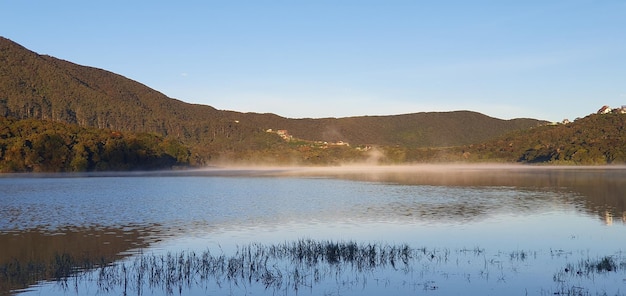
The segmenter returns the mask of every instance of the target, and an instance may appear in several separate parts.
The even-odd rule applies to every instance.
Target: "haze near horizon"
[[[308,3],[272,2],[267,1],[240,3],[211,1],[128,3],[120,1],[101,3],[29,1],[3,1],[0,5],[5,14],[0,20],[0,34],[32,50],[84,65],[100,68],[123,75],[180,100],[241,112],[274,113],[289,118],[404,114],[418,112],[469,110],[504,119],[525,117],[557,121],[585,116],[605,105],[616,107],[626,104],[626,61],[623,57],[626,47],[622,32],[626,25],[626,1],[528,1],[524,2],[456,1],[421,2],[405,1],[382,2],[372,1],[319,1]]]

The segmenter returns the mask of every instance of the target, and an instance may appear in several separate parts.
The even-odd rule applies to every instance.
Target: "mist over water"
[[[228,167],[181,171],[48,175],[6,175],[0,179],[0,246],[9,251],[0,256],[0,267],[13,262],[54,262],[57,254],[67,253],[86,262],[91,258],[112,267],[148,256],[210,251],[217,256],[235,256],[242,246],[260,244],[267,247],[306,239],[315,242],[328,241],[397,246],[405,244],[416,250],[426,249],[436,256],[430,259],[416,255],[408,273],[391,271],[389,265],[377,265],[375,273],[340,273],[350,284],[339,284],[334,277],[308,281],[309,293],[300,287],[299,294],[375,295],[394,288],[400,295],[426,290],[443,295],[466,291],[482,294],[487,291],[514,292],[529,290],[529,294],[552,295],[578,285],[594,296],[600,284],[626,292],[619,269],[625,229],[626,167],[547,167],[484,165],[445,165],[373,166],[364,164],[336,167]],[[594,277],[594,281],[558,273],[568,264],[581,264],[580,260],[601,260],[607,256],[615,261],[617,271]],[[284,285],[272,290],[260,284],[235,285],[226,275],[220,287],[208,282],[209,291],[239,295],[249,292],[293,294],[294,285]],[[29,286],[37,294],[60,291],[54,281],[36,286],[37,281],[54,279],[50,274],[40,274],[0,285],[4,292]],[[77,294],[119,294],[122,288],[118,286],[107,292],[81,282],[86,288]],[[299,263],[277,258],[284,276],[291,274]],[[298,270],[313,278],[316,270],[340,267],[321,265]],[[204,294],[192,285],[183,294]],[[69,290],[60,289],[65,294],[76,294]]]

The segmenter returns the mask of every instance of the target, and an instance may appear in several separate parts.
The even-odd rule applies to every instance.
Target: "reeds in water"
[[[97,275],[97,282],[100,290],[105,291],[120,289],[124,293],[133,290],[139,293],[146,288],[153,290],[162,290],[169,294],[180,292],[186,288],[199,285],[221,287],[226,284],[238,286],[260,284],[266,289],[279,290],[297,290],[311,286],[330,277],[339,277],[345,269],[357,273],[361,273],[389,267],[397,271],[408,272],[411,267],[411,261],[418,257],[430,260],[435,257],[434,252],[428,252],[424,249],[414,249],[407,245],[361,244],[354,242],[346,242],[299,240],[273,245],[251,244],[237,247],[233,255],[215,254],[208,249],[201,253],[190,251],[162,254],[141,254],[128,261],[112,265],[100,265],[93,274]]]
[[[553,277],[554,282],[557,284],[557,289],[554,293],[554,295],[592,295],[588,289],[577,284],[583,280],[589,280],[593,282],[598,278],[620,270],[626,270],[626,263],[621,256],[603,256],[603,257],[592,259],[593,258],[580,259],[576,264],[570,263],[566,264],[566,266],[555,273]]]
[[[274,294],[290,294],[305,288],[313,290],[314,286],[332,283],[342,285],[366,284],[368,278],[378,281],[397,274],[413,276],[411,285],[428,290],[440,289],[441,285],[433,280],[456,275],[469,282],[475,276],[486,282],[490,281],[489,274],[495,270],[498,285],[507,280],[504,263],[509,261],[513,268],[526,264],[529,258],[537,258],[537,253],[528,251],[500,252],[495,256],[487,256],[485,250],[480,248],[458,250],[455,254],[446,249],[413,248],[406,244],[392,245],[377,243],[365,243],[333,241],[319,241],[304,239],[272,245],[252,244],[237,247],[230,256],[222,252],[214,253],[208,249],[202,252],[186,251],[161,254],[139,254],[112,264],[103,259],[91,261],[87,259],[78,260],[67,255],[59,255],[47,266],[27,265],[9,265],[0,267],[0,277],[10,278],[19,274],[14,280],[28,282],[22,275],[44,273],[61,282],[71,278],[77,281],[83,280],[97,283],[98,291],[116,294],[183,294],[187,290],[201,288],[207,291],[223,292],[234,287],[242,289],[265,289]],[[568,264],[553,276],[556,286],[546,291],[555,295],[584,295],[577,292],[589,292],[584,288],[572,284],[578,278],[590,277],[626,269],[626,261],[620,256],[608,256],[593,260],[582,260],[576,264]],[[472,264],[479,270],[473,273],[466,268]],[[30,274],[18,270],[30,269]]]
[[[12,260],[7,263],[0,265],[0,287],[6,286],[12,289],[24,288],[43,279],[50,279],[58,281],[65,281],[70,277],[84,271],[91,270],[98,267],[104,267],[112,261],[103,257],[92,258],[87,256],[77,257],[72,256],[66,253],[58,253],[48,260],[43,260],[22,262],[16,259]]]

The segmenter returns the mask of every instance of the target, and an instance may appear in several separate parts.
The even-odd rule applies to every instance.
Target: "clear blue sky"
[[[364,0],[256,1],[58,1],[1,0],[0,34],[36,52],[111,71],[145,84],[171,97],[188,102],[210,105],[216,108],[246,112],[269,112],[292,118],[399,114],[430,111],[470,110],[501,118],[529,117],[557,121],[586,116],[606,104],[614,107],[626,105],[626,0],[485,1],[368,1]]]

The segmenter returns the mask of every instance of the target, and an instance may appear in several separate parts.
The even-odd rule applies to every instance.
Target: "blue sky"
[[[614,107],[626,105],[626,0],[488,1],[351,1],[347,0],[325,1],[57,1],[4,0],[0,2],[0,34],[36,52],[118,73],[183,101],[209,105],[219,109],[263,113],[268,112],[291,118],[384,115],[434,111],[472,110],[503,119],[527,117],[556,121],[586,116],[606,104]]]

